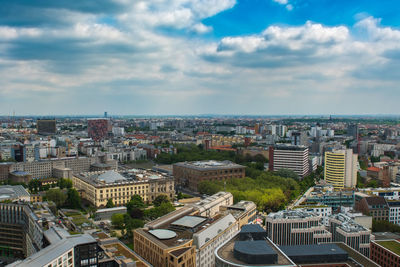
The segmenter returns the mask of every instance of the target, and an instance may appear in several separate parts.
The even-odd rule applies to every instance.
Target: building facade
[[[322,216],[300,209],[294,210],[287,210],[271,213],[265,219],[267,237],[273,242],[280,246],[295,245],[305,245],[331,242],[332,234],[327,231],[324,226],[320,223]]]
[[[333,185],[334,189],[351,188],[355,188],[357,181],[357,154],[353,154],[353,152],[350,148],[345,150],[334,150],[331,152],[325,152],[325,164],[324,173],[325,181],[329,184]]]
[[[308,148],[304,146],[284,145],[278,145],[280,146],[270,147],[269,150],[269,171],[277,171],[281,169],[287,169],[291,170],[301,177],[306,176],[309,172],[309,152]]]
[[[116,206],[126,205],[130,200],[133,195],[140,195],[145,202],[150,203],[159,195],[165,194],[169,199],[173,199],[175,195],[174,183],[174,179],[170,176],[152,171],[148,170],[129,170],[131,171],[117,172],[113,171],[99,172],[90,172],[77,174],[72,179],[74,188],[81,192],[82,197],[86,199],[97,207],[105,207],[110,198]]]

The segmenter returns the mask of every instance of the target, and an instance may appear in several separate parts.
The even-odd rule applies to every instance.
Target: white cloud
[[[195,24],[192,28],[193,31],[200,34],[207,33],[211,31],[212,31],[213,28],[209,26],[207,26],[201,23],[196,23],[198,24]]]
[[[282,5],[284,5],[288,4],[288,0],[273,0],[273,1]]]

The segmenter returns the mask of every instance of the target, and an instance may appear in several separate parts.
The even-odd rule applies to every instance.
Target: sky
[[[67,115],[102,114],[105,110],[111,115],[172,115],[218,114],[247,115],[348,114],[400,114],[400,2],[392,0],[209,0],[78,0],[0,0],[0,115]]]

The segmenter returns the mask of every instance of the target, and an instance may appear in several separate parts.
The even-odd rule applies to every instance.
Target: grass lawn
[[[396,241],[378,241],[375,243],[377,243],[382,246],[390,250],[395,253],[395,254],[400,255],[400,243]]]

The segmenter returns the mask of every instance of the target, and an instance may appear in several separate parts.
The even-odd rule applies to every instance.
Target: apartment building
[[[133,169],[128,171],[118,172],[114,171],[86,172],[75,175],[72,180],[73,182],[73,186],[81,193],[82,197],[86,199],[97,207],[105,207],[105,206],[110,198],[115,205],[119,206],[127,204],[133,195],[140,195],[145,202],[150,203],[159,195],[163,194],[168,196],[171,200],[175,197],[174,181],[173,177],[160,173],[148,170],[139,170]]]
[[[353,153],[352,149],[346,149],[344,150],[333,150],[330,152],[325,152],[325,162],[324,173],[325,181],[329,184],[333,185],[334,189],[351,188],[355,188],[357,181],[357,169],[358,155]]]
[[[302,245],[324,243],[330,243],[333,235],[324,228],[326,227],[321,224],[322,216],[316,214],[302,209],[297,209],[295,210],[285,210],[274,213],[270,213],[266,218],[266,230],[267,236],[271,241],[280,246],[295,245]]]
[[[176,184],[188,188],[191,190],[196,191],[198,190],[198,184],[202,181],[209,181],[224,180],[234,178],[245,178],[245,168],[247,167],[228,161],[215,161],[211,160],[209,161],[183,162],[177,163],[173,165],[173,174],[175,178]]]
[[[370,230],[364,227],[357,223],[348,216],[343,214],[334,214],[329,219],[329,229],[332,234],[332,242],[342,242],[346,244],[367,257],[371,256],[370,255],[370,243],[374,238]]]
[[[277,171],[281,169],[287,169],[291,170],[296,173],[300,177],[305,177],[309,172],[309,152],[308,148],[304,146],[286,145],[277,145],[269,148],[269,171]]]

